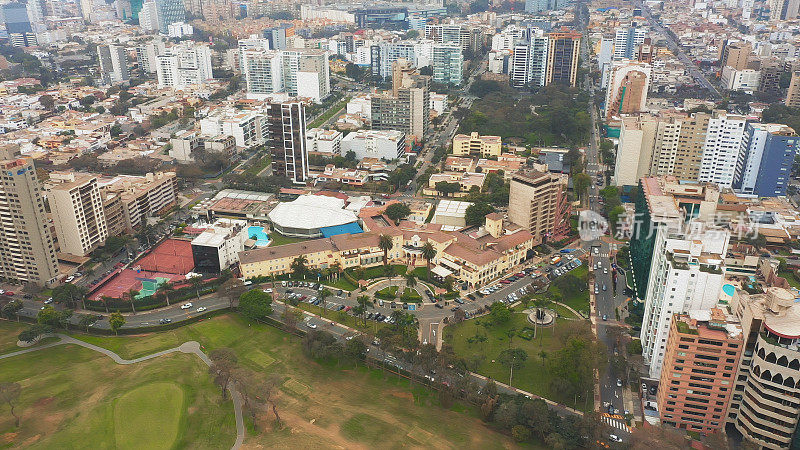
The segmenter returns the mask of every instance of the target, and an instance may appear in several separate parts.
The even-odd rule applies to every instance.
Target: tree
[[[511,310],[507,306],[507,305],[501,302],[494,302],[490,307],[490,317],[494,323],[500,324],[508,322],[511,318]]]
[[[173,283],[170,282],[166,282],[161,285],[160,285],[158,290],[164,294],[167,306],[171,305],[170,304],[170,300],[169,297],[170,293],[174,292],[174,287]]]
[[[514,425],[511,430],[512,436],[516,442],[524,442],[529,440],[531,436],[530,429],[522,425]]]
[[[88,314],[81,314],[80,317],[79,322],[79,326],[85,328],[87,333],[89,332],[89,327],[93,325],[98,320],[96,315]]]
[[[394,203],[388,206],[385,211],[386,216],[393,220],[397,224],[399,224],[400,220],[406,218],[411,213],[410,209],[407,204],[400,202],[402,203]]]
[[[583,197],[591,183],[591,177],[584,173],[577,173],[572,177],[573,181],[573,187],[576,194],[579,200]]]
[[[54,327],[59,326],[59,322],[60,316],[59,311],[55,310],[52,306],[46,304],[37,314],[37,323],[43,325],[48,325]]]
[[[295,329],[302,316],[302,313],[287,305],[281,315],[281,319],[288,330]]]
[[[373,306],[372,301],[369,296],[365,295],[361,295],[356,298],[358,304],[356,308],[357,309],[357,313],[362,319],[365,327],[367,323],[366,320],[366,314],[368,309]]]
[[[88,107],[95,103],[96,99],[93,95],[89,95],[82,97],[79,101],[80,104],[85,107]]]
[[[472,204],[466,209],[465,216],[465,221],[467,226],[478,226],[483,224],[487,215],[495,212],[495,208],[487,202],[478,202]]]
[[[291,268],[293,276],[297,278],[304,278],[308,271],[307,265],[307,259],[304,255],[300,255],[293,260],[291,264]]]
[[[201,276],[195,276],[188,279],[191,285],[195,290],[197,298],[200,299],[200,295],[199,293],[201,288],[203,284],[203,280]]]
[[[112,330],[117,334],[119,329],[124,325],[126,321],[124,316],[118,312],[113,312],[109,317],[109,323]]]
[[[519,348],[510,348],[502,351],[498,357],[498,362],[502,365],[510,369],[509,386],[512,382],[513,372],[514,368],[518,369],[524,366],[524,364],[528,357],[527,351]]]
[[[432,243],[428,241],[424,245],[422,249],[422,256],[426,261],[427,273],[429,282],[431,278],[431,261],[436,257],[437,253],[435,248]]]
[[[14,417],[16,427],[20,427],[20,417],[15,414],[15,406],[20,395],[21,391],[21,384],[14,382],[0,382],[0,401],[1,401],[9,406],[11,415]]]
[[[27,342],[33,342],[43,335],[51,333],[53,330],[50,325],[36,324],[21,332],[18,337],[20,341]]]
[[[71,308],[76,308],[78,301],[84,301],[87,290],[84,288],[70,283],[66,283],[53,289],[52,296],[54,301],[65,305]],[[82,306],[85,310],[85,305]]]
[[[23,304],[21,300],[14,299],[16,300],[12,300],[2,307],[0,311],[4,317],[8,318],[15,317],[19,322],[18,312],[23,308]]]
[[[214,382],[221,388],[223,400],[227,398],[227,390],[237,364],[238,360],[234,352],[228,348],[220,348],[211,351],[208,356],[212,363],[209,367],[209,372],[214,378]]]
[[[129,299],[133,313],[136,313],[134,302],[139,293],[140,292],[135,289],[132,288],[122,295]]]
[[[47,110],[51,110],[53,109],[55,104],[54,99],[51,95],[46,94],[39,97],[39,103]]]
[[[409,272],[404,276],[406,280],[406,286],[411,287],[409,288],[414,288],[417,284],[416,278],[413,273]]]
[[[272,309],[271,305],[272,301],[272,296],[258,289],[253,289],[241,295],[239,302],[239,311],[247,317],[256,320],[262,320],[272,314]]]
[[[242,281],[238,278],[232,277],[223,283],[220,287],[219,291],[228,299],[230,308],[233,308],[234,303],[247,291],[246,287]]]
[[[435,189],[440,193],[445,196],[458,192],[462,189],[460,183],[455,182],[453,183],[445,181],[440,181],[435,184]]]
[[[393,248],[393,241],[391,236],[382,233],[379,237],[378,247],[383,251],[383,265],[386,266],[388,265],[388,251]]]

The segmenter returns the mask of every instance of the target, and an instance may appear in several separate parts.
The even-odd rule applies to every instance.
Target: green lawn
[[[273,232],[268,235],[269,238],[272,243],[269,245],[276,246],[294,243],[304,241],[308,239],[290,237],[284,236],[277,232]]]
[[[248,434],[244,445],[251,448],[353,448],[409,445],[415,447],[437,447],[501,449],[515,447],[510,437],[497,433],[482,424],[477,408],[457,402],[450,410],[442,408],[435,393],[387,373],[358,366],[339,367],[335,362],[317,363],[302,354],[300,339],[268,326],[250,322],[237,315],[223,315],[171,331],[135,336],[81,338],[120,352],[127,358],[174,346],[188,340],[198,340],[207,352],[215,348],[229,347],[236,353],[240,364],[262,374],[274,373],[285,379],[275,397],[284,426],[283,430],[273,430],[273,415],[268,411],[258,415],[255,427],[248,417]],[[114,399],[138,386],[147,385],[155,381],[173,381],[184,389],[188,405],[192,405],[191,395],[199,389],[186,387],[208,378],[205,367],[183,368],[174,375],[161,370],[150,360],[143,366],[115,366],[107,358],[98,360],[99,366],[137,373],[141,379],[130,388],[121,389],[127,380],[102,371],[96,374],[106,388],[112,379]],[[188,426],[181,429],[175,448],[224,448],[231,445],[231,434],[218,438],[219,442],[204,441],[200,438],[210,434],[221,435],[229,428],[214,417],[228,410],[214,403],[194,413],[211,417],[200,432]],[[48,380],[81,380],[85,371],[75,372],[69,358],[53,358],[44,354],[43,361],[52,361],[52,366],[34,368],[20,377],[32,377],[36,372]],[[90,433],[92,446],[103,448],[115,447],[113,443],[98,437],[113,436],[110,399],[106,417],[95,417],[93,427],[73,428],[73,434]],[[91,393],[96,384],[84,383],[70,397],[88,404],[95,400]],[[75,448],[74,443],[47,441],[47,448]],[[175,355],[166,358],[199,363],[199,359],[192,355]],[[100,356],[79,348],[73,352],[94,360]],[[8,373],[15,373],[16,368],[0,367],[0,380]],[[79,415],[85,410],[82,404],[70,410],[70,414]],[[184,421],[189,425],[194,424],[190,406]],[[97,432],[97,440],[92,432],[101,424],[107,428]],[[219,390],[212,387],[213,397],[219,402]],[[194,433],[202,435],[191,441]],[[56,372],[52,367],[66,368]]]
[[[172,449],[178,437],[180,425],[185,411],[183,389],[175,383],[165,381],[146,384],[133,389],[114,401],[114,426],[117,449],[136,449],[140,448],[157,449]]]
[[[512,329],[519,333],[524,327],[534,328],[527,320],[527,315],[515,312],[508,323],[500,325],[491,325],[488,329],[480,323],[488,323],[488,318],[471,319],[445,328],[445,341],[451,344],[456,354],[465,359],[475,372],[508,384],[510,373],[509,369],[496,362],[497,358],[502,351],[510,347],[521,348],[527,352],[528,358],[523,368],[514,370],[512,385],[520,389],[584,410],[586,404],[580,401],[578,405],[573,405],[573,399],[562,398],[558,392],[552,392],[550,386],[551,377],[546,367],[547,357],[562,347],[557,332],[553,328],[539,329],[535,338],[530,341],[516,335],[510,342],[507,332]],[[576,323],[560,318],[556,322],[556,328]],[[487,340],[483,342],[476,341],[468,342],[477,335],[487,336]],[[546,354],[544,362],[540,355],[543,350]],[[590,399],[589,408],[593,405]]]
[[[785,278],[790,285],[791,286],[795,288],[800,289],[800,281],[798,281],[794,274],[790,271],[783,271],[778,273],[779,276]]]
[[[0,354],[12,352],[23,349],[16,346],[18,339],[18,335],[29,326],[27,324],[12,322],[4,320],[0,320]]]
[[[571,296],[564,296],[555,284],[551,283],[548,290],[554,295],[557,295],[561,297],[561,302],[568,305],[577,311],[589,311],[589,290],[587,282],[588,282],[588,269],[587,264],[583,264],[568,273],[571,274],[581,280],[581,284],[582,290],[575,295]]]
[[[376,266],[364,269],[363,278],[366,280],[385,277],[386,273],[383,265],[378,265],[380,266]],[[398,278],[405,274],[407,269],[407,265],[389,265],[393,272],[395,277]],[[356,271],[352,269],[346,269],[354,278],[358,278],[356,275]]]
[[[16,429],[4,404],[0,418],[0,435],[5,446],[48,449],[62,448],[229,448],[235,440],[234,412],[231,401],[222,402],[219,389],[213,384],[206,367],[194,354],[172,354],[133,365],[118,365],[102,354],[76,346],[58,346],[4,360],[0,366],[0,380],[20,383],[22,391],[16,410],[22,417],[20,428]],[[171,393],[154,398],[147,398],[159,384],[167,384]],[[169,392],[161,388],[162,395]],[[131,410],[123,413],[128,406]]]

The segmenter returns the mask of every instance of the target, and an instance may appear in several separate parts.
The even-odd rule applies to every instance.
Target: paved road
[[[191,353],[197,355],[207,366],[211,366],[211,361],[207,355],[202,351],[198,342],[194,341],[189,341],[185,342],[179,346],[131,360],[124,359],[112,351],[63,334],[55,334],[59,341],[6,354],[0,356],[0,360],[17,356],[64,344],[74,344],[103,354],[110,357],[116,364],[127,365],[134,364],[169,354],[178,352],[185,353]],[[232,382],[228,387],[234,407],[237,436],[232,449],[237,450],[242,446],[245,435],[242,410],[242,398],[236,387]]]

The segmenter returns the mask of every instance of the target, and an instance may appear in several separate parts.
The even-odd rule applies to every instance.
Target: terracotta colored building
[[[735,318],[726,316],[722,309],[714,308],[709,311],[693,311],[688,314],[677,314],[673,315],[659,386],[658,403],[662,423],[682,429],[704,433],[712,433],[723,429],[734,386],[737,369],[743,346],[743,339],[741,327]]]

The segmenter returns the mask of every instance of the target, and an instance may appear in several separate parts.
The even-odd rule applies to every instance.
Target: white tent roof
[[[268,215],[269,219],[278,226],[283,227],[302,229],[315,229],[332,226],[342,225],[357,221],[357,215],[353,212],[344,209],[344,200],[334,197],[311,195],[302,195],[293,201],[278,204]]]

